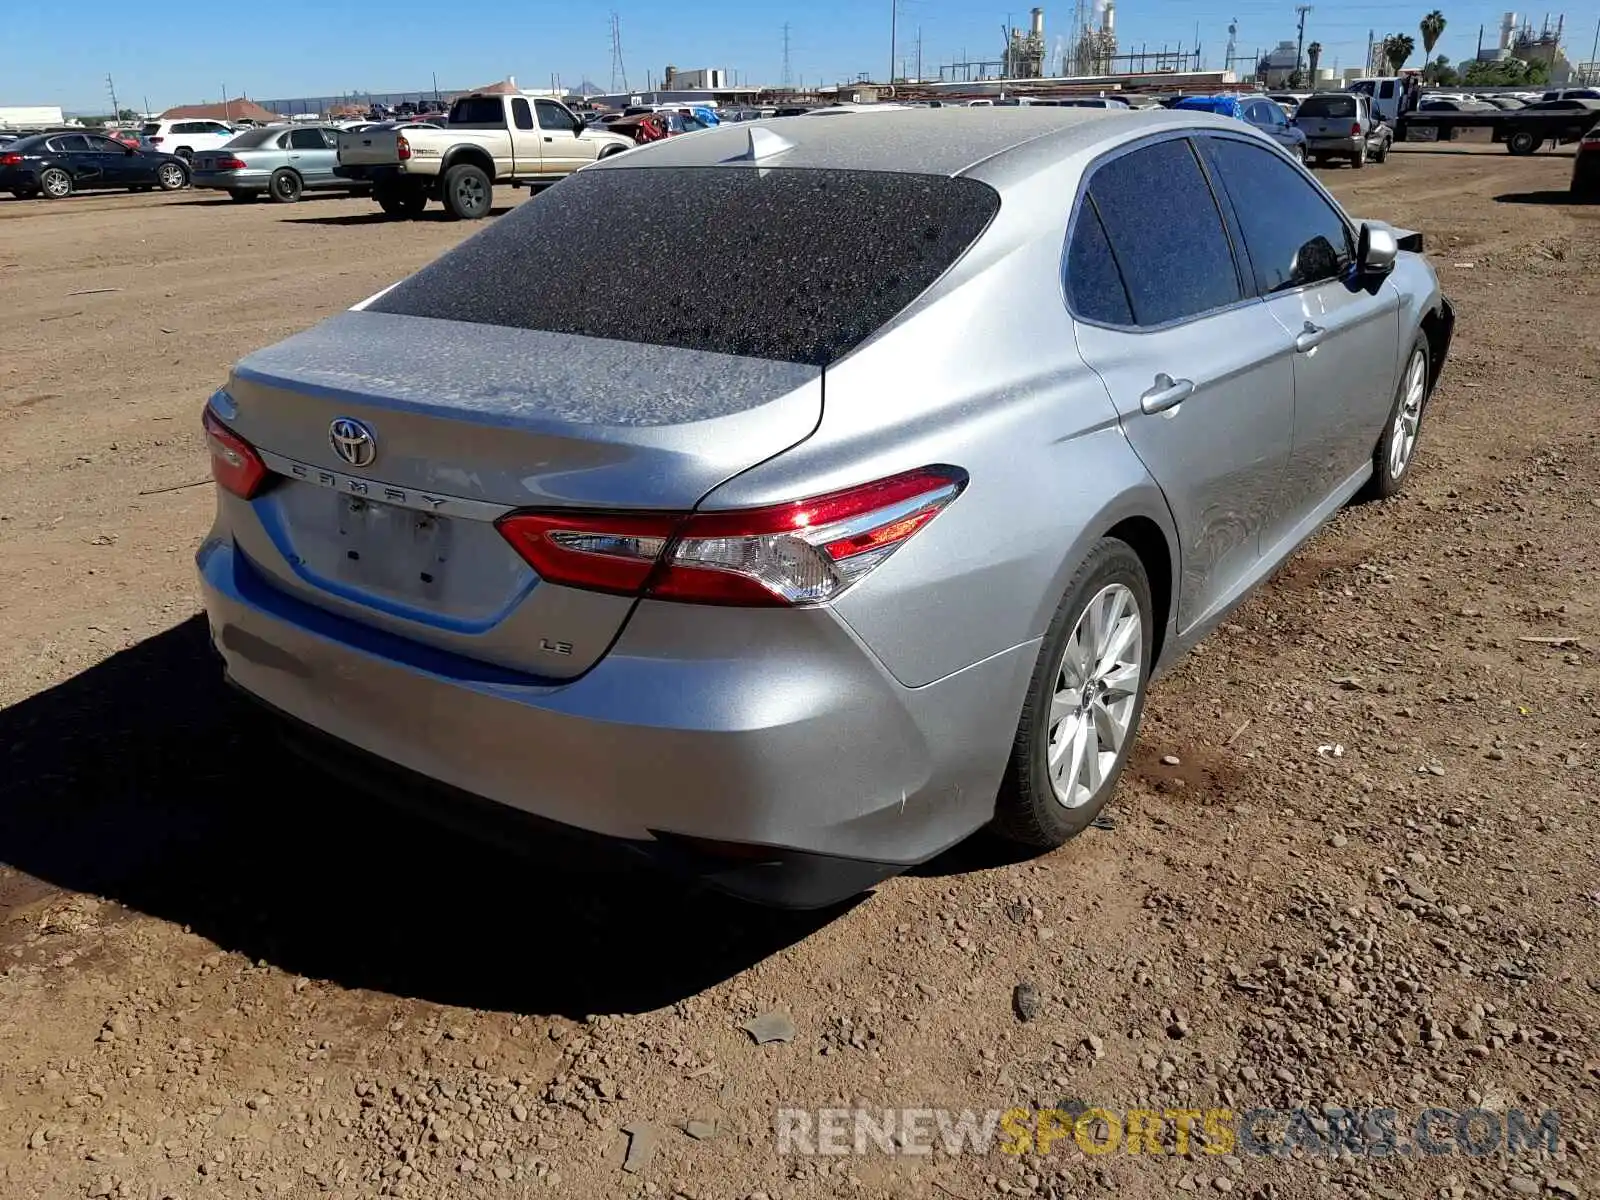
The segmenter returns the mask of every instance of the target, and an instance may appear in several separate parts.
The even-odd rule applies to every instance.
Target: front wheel
[[[1387,499],[1398,492],[1413,460],[1429,392],[1429,347],[1425,334],[1418,334],[1402,376],[1388,422],[1374,450],[1372,476],[1358,499],[1364,500]]]
[[[1384,140],[1379,146],[1373,157],[1373,161],[1377,164],[1381,165],[1385,162],[1390,149],[1390,143]]]
[[[290,204],[298,202],[301,198],[303,185],[300,176],[292,170],[281,169],[273,174],[269,182],[269,194],[275,203]]]
[[[443,180],[443,200],[446,210],[453,218],[465,220],[480,219],[489,213],[492,201],[492,184],[488,175],[479,167],[469,164],[461,164],[448,169]]]
[[[48,168],[39,177],[40,189],[45,197],[52,199],[60,199],[69,196],[73,189],[73,183],[67,172],[58,168]]]
[[[157,173],[157,183],[162,191],[173,191],[180,190],[187,184],[187,177],[183,168],[174,163],[166,163],[161,166]]]
[[[997,800],[994,827],[1001,837],[1046,850],[1060,845],[1089,826],[1110,798],[1137,734],[1145,699],[1153,646],[1154,618],[1147,573],[1137,554],[1123,541],[1106,537],[1096,543],[1074,575],[1045,636],[1025,700],[1004,782]]]

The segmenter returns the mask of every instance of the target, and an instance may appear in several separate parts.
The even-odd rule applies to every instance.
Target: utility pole
[[[1596,78],[1597,66],[1597,60],[1600,60],[1600,20],[1597,20],[1595,36],[1592,45],[1588,71],[1584,82],[1591,85],[1600,81]]]
[[[891,0],[891,33],[890,70],[887,82],[892,86],[894,79],[894,68],[896,53],[898,7],[899,0]]]
[[[120,112],[112,76],[108,73],[106,77],[108,90],[110,94],[112,109],[112,121],[115,122],[119,119]]]
[[[790,24],[786,22],[782,25],[783,45],[783,52],[781,85],[784,91],[790,90],[792,81],[791,68],[790,41]]]
[[[227,86],[225,82],[221,85],[222,91],[222,99],[225,112],[225,120],[231,119],[231,108],[228,97]]]
[[[1305,24],[1306,16],[1312,9],[1312,5],[1302,5],[1295,7],[1299,18],[1297,41],[1297,56],[1294,71],[1297,84],[1303,82],[1300,75],[1301,69],[1301,58],[1303,53]]]
[[[436,107],[440,104],[439,90],[437,84],[437,74],[433,71],[432,79],[435,103]],[[370,96],[369,103],[370,105]]]
[[[919,25],[917,30],[916,45],[916,78],[920,81],[922,77],[922,32]]]

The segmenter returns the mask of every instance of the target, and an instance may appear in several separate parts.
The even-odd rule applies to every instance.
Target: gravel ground
[[[1398,500],[1345,512],[1152,694],[1138,752],[1102,828],[1045,857],[1016,861],[980,839],[838,912],[777,915],[698,894],[585,847],[490,849],[383,808],[283,757],[222,688],[208,653],[190,557],[210,518],[196,412],[231,360],[374,292],[468,232],[447,222],[382,223],[362,200],[242,207],[192,194],[0,204],[0,309],[11,315],[0,377],[0,906],[0,1197],[178,1198],[822,1197],[1191,1195],[1401,1197],[1595,1194],[1600,1009],[1596,647],[1600,211],[1564,203],[1569,158],[1439,150],[1323,175],[1353,212],[1420,229],[1459,312],[1457,339],[1408,488]],[[1321,1135],[1342,1109],[1397,1109],[1402,1142],[1422,1109],[1559,1112],[1557,1152],[1267,1156],[1165,1126],[1152,1153],[1084,1153],[1070,1136],[1046,1153],[779,1155],[778,1109],[855,1106],[972,1109],[1303,1109]],[[1080,1127],[1093,1148],[1113,1130],[1089,1113]]]

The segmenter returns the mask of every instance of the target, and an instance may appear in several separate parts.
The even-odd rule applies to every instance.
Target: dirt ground
[[[937,1197],[1227,1194],[1267,1197],[1592,1196],[1599,1182],[1600,966],[1596,537],[1600,522],[1600,209],[1565,204],[1570,158],[1437,149],[1322,175],[1353,212],[1423,230],[1460,322],[1413,477],[1398,500],[1345,512],[1152,694],[1139,749],[1102,828],[1041,859],[1014,861],[979,840],[837,912],[781,915],[715,899],[589,850],[493,851],[377,806],[281,755],[223,688],[208,653],[191,558],[211,516],[197,412],[232,361],[382,288],[471,232],[442,220],[391,224],[359,199],[242,207],[196,194],[0,204],[0,870],[0,1197],[319,1197]],[[779,1155],[774,1130],[780,1108],[1184,1109],[1395,1108],[1403,1134],[1422,1109],[1558,1112],[1558,1152],[1271,1158],[1191,1138],[1186,1153],[1085,1153],[1068,1138],[1047,1153]],[[757,1045],[743,1023],[774,1010],[793,1019],[793,1039]]]

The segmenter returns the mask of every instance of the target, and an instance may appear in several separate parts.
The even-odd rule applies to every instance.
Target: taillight
[[[21,154],[9,153],[0,155],[0,166],[17,166],[21,164],[23,159]]]
[[[968,477],[957,468],[939,466],[919,469],[862,486],[805,500],[757,509],[682,515],[629,515],[550,512],[513,514],[500,520],[498,528],[516,550],[546,580],[575,587],[686,602],[737,605],[793,605],[830,600],[879,565],[962,492]]]
[[[239,158],[230,156],[217,159],[215,162],[215,169],[220,170],[240,170],[247,169],[248,164]]]
[[[1360,136],[1363,131],[1359,122],[1353,122],[1350,130],[1351,136]]]
[[[244,499],[250,499],[260,490],[268,475],[265,464],[252,446],[220,422],[208,408],[204,413],[203,425],[210,456],[212,473],[217,485]]]
[[[397,135],[396,142],[397,158],[401,161],[409,160],[411,157],[411,150],[408,140],[402,135]]]
[[[1581,139],[1580,147],[1584,149],[1600,149],[1600,129],[1597,129],[1587,134]],[[0,157],[0,163],[6,162],[6,159]]]
[[[158,145],[163,142],[164,138],[160,136],[149,136],[148,141],[153,145]]]

